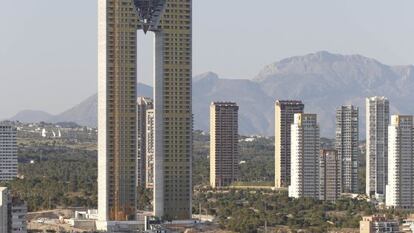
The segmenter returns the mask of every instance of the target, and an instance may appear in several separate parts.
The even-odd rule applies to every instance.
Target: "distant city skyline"
[[[361,54],[391,65],[405,65],[414,63],[414,25],[410,23],[414,20],[414,16],[411,12],[414,6],[414,2],[406,0],[391,2],[369,0],[362,2],[356,0],[327,2],[320,0],[309,2],[270,0],[262,0],[260,4],[251,5],[249,1],[241,0],[211,1],[198,1],[194,3],[194,74],[213,71],[227,78],[253,78],[263,66],[290,56],[301,55],[322,50],[345,54]],[[96,92],[96,36],[96,1],[82,1],[82,8],[78,7],[81,0],[75,0],[65,4],[59,1],[43,1],[25,1],[24,3],[5,1],[0,11],[0,81],[0,99],[14,99],[10,102],[2,102],[0,119],[7,118],[24,109],[44,110],[56,114],[70,107]],[[141,70],[146,78],[140,81],[151,84],[150,63],[140,64]],[[149,56],[148,44],[153,42],[147,38],[140,45],[141,56]],[[232,10],[237,5],[237,10]]]

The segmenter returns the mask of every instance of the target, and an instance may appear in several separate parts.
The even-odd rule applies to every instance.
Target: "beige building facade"
[[[321,150],[320,159],[320,199],[326,201],[336,201],[340,197],[341,193],[341,159],[336,150]]]
[[[290,161],[291,153],[291,126],[294,120],[294,114],[299,113],[303,113],[304,109],[304,105],[301,101],[287,100],[278,100],[275,104],[275,187],[277,188],[288,187],[290,184],[290,169],[291,159]]]
[[[98,0],[98,77],[98,127],[99,132],[98,143],[98,202],[99,218],[100,222],[115,221],[136,221],[136,194],[137,118],[136,114],[137,60],[137,30],[155,33],[154,50],[154,98],[155,120],[154,199],[154,215],[162,218],[178,220],[191,218],[191,208],[192,186],[191,178],[192,168],[192,99],[192,0]]]
[[[210,107],[210,183],[211,187],[216,188],[224,187],[230,185],[238,179],[239,163],[238,134],[238,112],[239,108],[236,103],[226,102],[213,102]]]
[[[387,219],[385,216],[381,215],[375,215],[371,216],[367,216],[363,217],[362,221],[360,221],[360,233],[399,233],[399,225],[397,221]]]

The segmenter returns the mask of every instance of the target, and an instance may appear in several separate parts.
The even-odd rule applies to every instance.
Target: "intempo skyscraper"
[[[192,69],[192,0],[99,0],[99,53],[98,57],[99,69],[99,94],[98,115],[99,119],[98,190],[99,221],[134,221],[136,217],[136,135],[137,119],[136,115],[137,55],[137,31],[142,30],[146,33],[154,33],[154,100],[155,122],[154,197],[154,216],[178,220],[191,218],[191,207],[192,185],[191,181],[192,125],[191,79]]]

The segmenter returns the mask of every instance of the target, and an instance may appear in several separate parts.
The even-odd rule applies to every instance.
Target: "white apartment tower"
[[[414,209],[414,131],[413,116],[403,116],[395,115],[391,117],[391,123],[388,129],[389,136],[388,137],[388,183],[386,187],[386,205],[389,207],[408,209]]]
[[[154,184],[154,165],[155,147],[154,149],[155,141],[154,133],[155,125],[155,113],[153,109],[150,109],[146,111],[146,188],[152,189]]]
[[[319,185],[320,183],[320,178],[319,169],[320,163],[319,159],[320,155],[320,130],[317,121],[317,114],[304,114],[300,113],[294,115],[294,122],[291,126],[291,183],[289,187],[289,197],[298,198],[307,197],[319,199],[320,189]]]
[[[347,193],[358,193],[359,189],[358,184],[358,173],[359,151],[359,111],[357,107],[351,106],[342,106],[336,110],[336,145],[335,145],[338,155],[341,160],[341,170],[342,192]]]
[[[147,141],[147,111],[153,109],[153,99],[146,97],[138,97],[137,104],[137,187],[145,188],[147,186],[146,183],[147,178],[146,177],[147,154],[147,147],[146,149]]]
[[[16,137],[17,131],[14,127],[6,125],[0,125],[0,181],[9,181],[15,179],[17,176],[18,171],[17,148],[17,142]]]
[[[387,181],[387,175],[388,133],[388,126],[390,118],[389,103],[388,99],[384,97],[379,97],[374,97],[366,98],[366,194],[369,196],[383,197],[385,194],[385,189]]]

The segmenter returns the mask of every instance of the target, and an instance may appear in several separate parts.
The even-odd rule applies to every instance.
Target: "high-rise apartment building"
[[[341,191],[341,160],[336,150],[321,150],[320,157],[320,199],[326,201],[336,201],[340,197]]]
[[[136,91],[137,81],[136,73],[137,35],[138,20],[137,11],[132,0],[99,0],[98,13],[99,34],[98,49],[98,140],[98,201],[99,217],[101,221],[124,221],[136,219],[136,152],[137,116],[136,105],[137,95]]]
[[[192,52],[192,0],[98,0],[98,9],[99,38],[98,47],[99,86],[98,97],[98,125],[99,129],[98,146],[98,200],[99,222],[136,220],[136,194],[137,118],[136,114],[137,58],[137,30],[142,29],[146,34],[149,30],[155,34],[154,72],[155,145],[154,174],[154,216],[175,220],[191,218],[192,183],[191,179],[192,167]]]
[[[317,121],[317,114],[305,114],[299,113],[294,115],[294,122],[291,126],[291,183],[289,187],[289,197],[299,198],[304,197],[319,199],[319,195],[320,191],[319,187],[320,179],[319,169],[320,163],[319,164],[320,148],[320,130]]]
[[[414,131],[413,116],[405,116],[395,115],[391,117],[391,123],[388,129],[388,183],[386,187],[386,205],[389,207],[408,209],[414,209]]]
[[[172,219],[192,219],[192,213],[192,125],[193,121],[192,108],[192,0],[166,0],[166,7],[162,16],[160,26],[156,34],[156,62],[159,66],[158,72],[162,72],[162,78],[159,77],[163,83],[155,86],[155,123],[156,127],[155,134],[155,162],[154,185],[155,194],[154,201],[155,216],[166,216]]]
[[[17,131],[14,127],[6,125],[0,125],[0,181],[9,181],[15,179],[17,176],[18,171],[17,148],[17,142],[16,137]]]
[[[371,97],[366,99],[366,194],[369,196],[383,197],[385,194],[385,188],[387,181],[387,175],[388,133],[388,127],[390,115],[388,98],[382,97]]]
[[[146,187],[146,174],[147,156],[146,152],[147,152],[146,146],[147,126],[146,127],[147,121],[147,110],[153,109],[153,101],[151,98],[143,97],[138,97],[137,104],[137,187]]]
[[[154,148],[155,142],[155,137],[154,133],[155,125],[155,113],[153,109],[151,109],[146,111],[146,188],[152,189],[154,184],[154,166],[155,146]]]
[[[358,174],[359,152],[359,111],[357,107],[351,106],[342,106],[336,110],[336,149],[338,153],[339,158],[341,158],[342,162],[341,168],[342,192],[349,193],[359,193],[358,180]]]
[[[304,109],[304,104],[300,101],[287,101],[277,100],[275,106],[275,187],[278,188],[284,187],[288,187],[290,183],[291,147],[291,125],[294,120],[294,114],[299,113],[303,113]]]
[[[213,102],[210,107],[210,185],[214,188],[228,186],[238,179],[239,154],[238,143],[238,112],[239,108],[236,103],[226,102]]]

